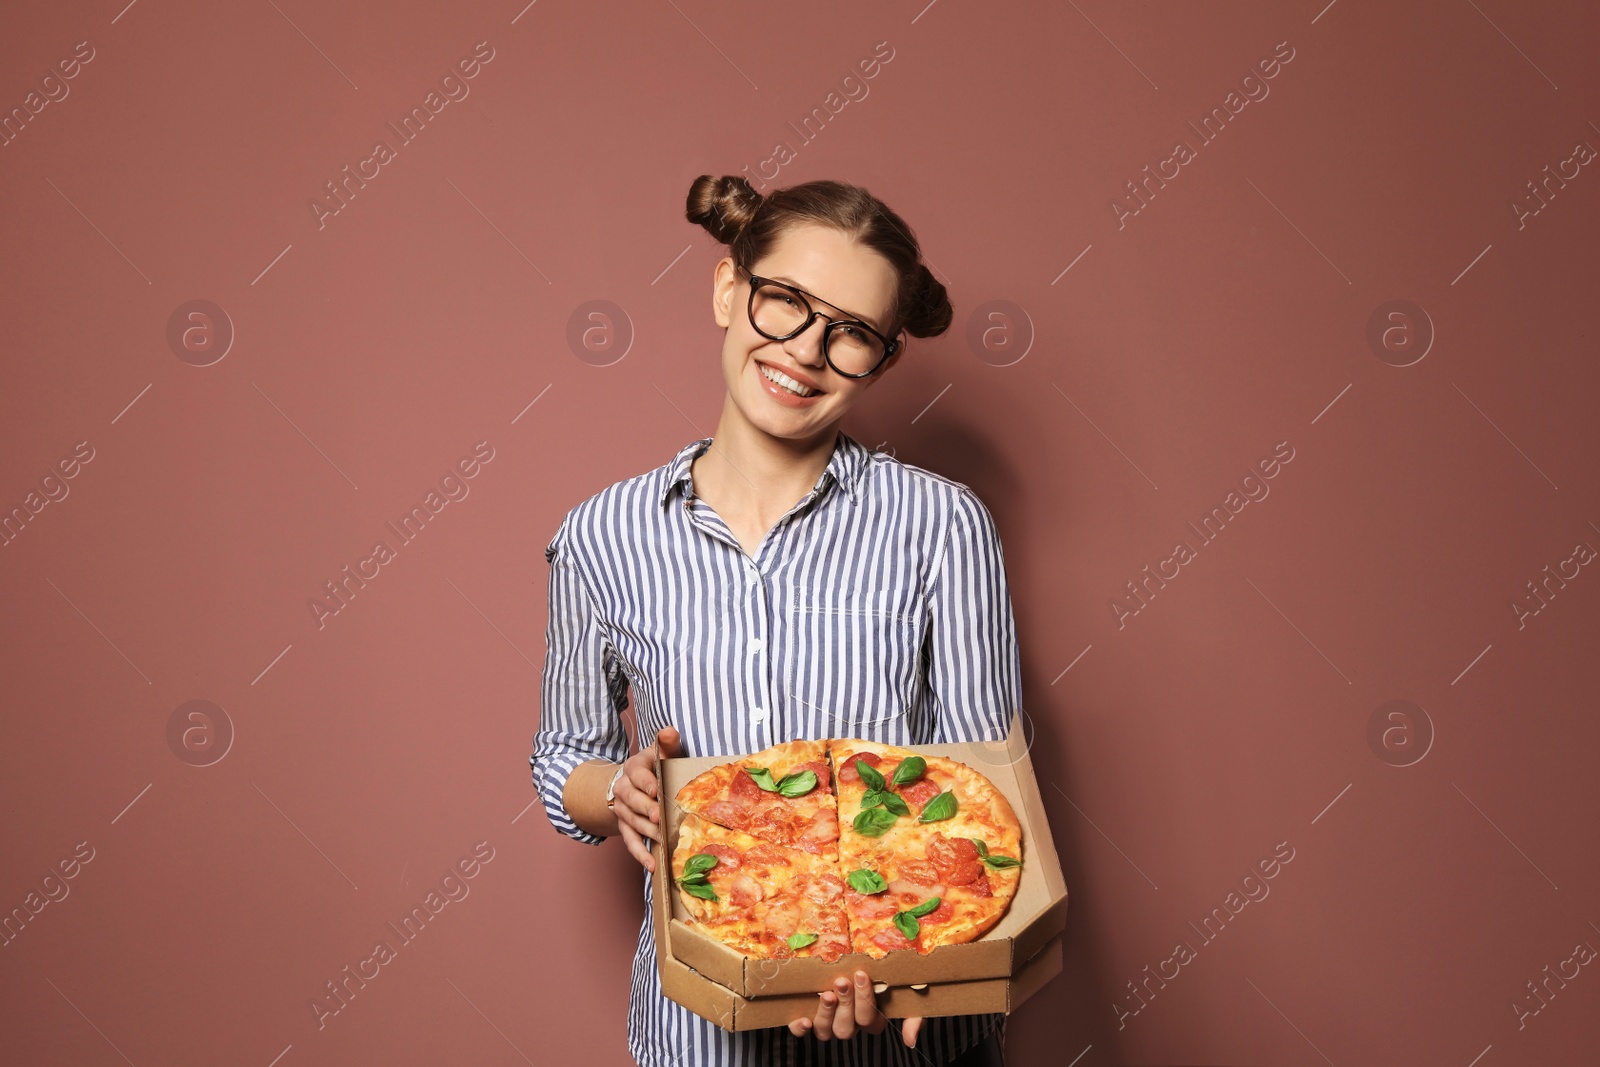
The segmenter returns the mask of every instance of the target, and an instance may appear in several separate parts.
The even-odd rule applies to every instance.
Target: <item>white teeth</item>
[[[803,397],[812,395],[817,391],[803,385],[791,377],[765,365],[760,365],[761,372],[770,380],[783,387],[790,392]]]

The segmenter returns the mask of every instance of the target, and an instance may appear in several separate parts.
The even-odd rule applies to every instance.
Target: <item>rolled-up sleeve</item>
[[[991,513],[970,489],[962,485],[955,501],[949,534],[934,574],[930,592],[928,691],[933,705],[933,743],[999,741],[1005,739],[1014,712],[1021,713],[1021,672],[1017,633],[1000,539]]]
[[[533,782],[554,827],[561,833],[583,843],[599,845],[606,838],[581,830],[566,811],[562,792],[575,767],[594,758],[620,763],[628,757],[628,738],[620,716],[627,703],[628,684],[615,651],[600,628],[590,593],[567,544],[570,513],[545,551],[550,570],[548,623],[546,634],[547,653],[542,677],[540,722],[533,736],[533,749],[530,759]]]

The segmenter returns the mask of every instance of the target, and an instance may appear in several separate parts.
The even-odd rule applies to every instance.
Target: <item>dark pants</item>
[[[947,1067],[1005,1067],[1001,1043],[998,1034],[992,1033],[952,1061]]]

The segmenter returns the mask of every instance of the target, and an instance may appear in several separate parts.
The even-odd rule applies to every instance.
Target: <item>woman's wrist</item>
[[[580,829],[600,837],[611,837],[621,834],[617,811],[605,804],[605,792],[619,765],[606,760],[597,759],[584,762],[576,767],[569,777],[563,796],[568,815]]]

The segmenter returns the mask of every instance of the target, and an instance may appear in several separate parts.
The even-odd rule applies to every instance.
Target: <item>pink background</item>
[[[0,109],[70,91],[9,130],[0,154],[6,308],[0,509],[24,509],[0,548],[5,693],[3,913],[57,895],[0,947],[0,1008],[11,1063],[627,1063],[624,1022],[640,875],[619,841],[588,850],[554,833],[528,774],[547,610],[544,547],[567,508],[713,430],[724,390],[708,296],[718,246],[681,216],[698,173],[765,173],[772,187],[827,176],[861,183],[911,221],[957,309],[949,334],[917,343],[845,430],[973,487],[997,517],[1013,586],[1035,760],[1071,892],[1064,974],[1011,1018],[1013,1064],[1500,1065],[1592,1062],[1600,1050],[1600,969],[1576,961],[1600,941],[1595,705],[1600,519],[1593,308],[1600,174],[1569,157],[1599,144],[1594,12],[1578,2],[957,4],[470,3],[109,3],[8,9],[0,46]],[[467,890],[320,1028],[312,1002],[483,841]],[[387,530],[482,440],[492,457],[412,544]],[[481,41],[492,56],[410,144],[389,129]],[[397,552],[340,612],[319,622],[307,604],[382,538]],[[341,210],[319,221],[309,204],[382,138],[399,147]],[[1196,554],[1121,623],[1112,605],[1183,538]],[[1182,139],[1194,155],[1141,205],[1126,188]],[[609,300],[613,337],[568,344],[574,313]],[[1189,927],[1248,887],[1259,893],[1207,944]],[[1183,939],[1197,951],[1169,982],[1130,989]],[[1186,524],[1262,491],[1205,544]],[[855,94],[808,143],[787,124]],[[1225,130],[1207,144],[1190,128],[1237,91]],[[1281,843],[1294,857],[1266,883],[1240,881]],[[67,81],[43,81],[84,40],[94,56]],[[1243,480],[1283,441],[1294,456],[1268,480]],[[1374,344],[1368,322],[1393,300],[1409,309]],[[869,79],[844,81],[881,41],[892,55]],[[1534,1008],[1527,982],[1578,970]],[[183,317],[194,299],[219,307],[228,327]],[[1278,46],[1293,59],[1246,83]]]

